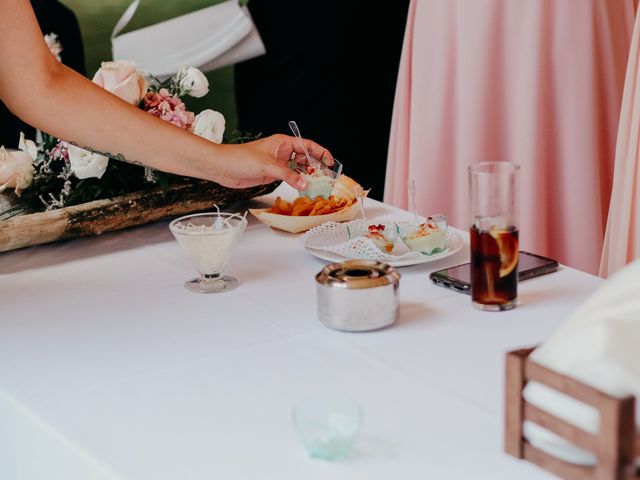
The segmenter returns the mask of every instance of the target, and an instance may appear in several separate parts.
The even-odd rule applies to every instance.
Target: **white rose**
[[[54,33],[44,35],[44,39],[49,49],[56,59],[60,62],[62,61],[60,54],[63,49],[61,44],[58,39],[58,35]]]
[[[103,155],[92,153],[88,151],[70,144],[67,146],[69,156],[70,168],[77,178],[82,179],[95,177],[96,178],[101,178],[105,172],[109,162],[109,158]]]
[[[137,70],[133,62],[119,60],[111,62],[102,62],[101,67],[94,76],[93,82],[110,92],[114,94],[133,105],[138,105],[147,92],[148,86],[147,82],[143,74]]]
[[[225,126],[225,118],[221,113],[213,110],[207,109],[198,114],[195,118],[194,122],[191,127],[192,132],[197,135],[218,144],[222,142]]]
[[[205,96],[209,91],[209,83],[206,77],[199,69],[193,67],[183,68],[178,72],[179,85],[179,89],[183,92],[193,97],[198,98]]]
[[[35,142],[31,140],[26,139],[24,133],[20,131],[19,145],[19,149],[27,154],[31,157],[34,162],[38,154],[38,148]]]
[[[14,188],[16,195],[20,196],[21,191],[29,187],[33,180],[34,173],[33,160],[27,153],[15,150],[7,151],[4,147],[0,147],[0,193],[8,188]]]

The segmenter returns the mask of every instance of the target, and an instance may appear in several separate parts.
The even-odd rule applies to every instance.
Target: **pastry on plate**
[[[397,230],[392,226],[382,224],[368,225],[368,232],[363,237],[370,239],[383,253],[389,253],[393,250],[396,238],[397,238]]]

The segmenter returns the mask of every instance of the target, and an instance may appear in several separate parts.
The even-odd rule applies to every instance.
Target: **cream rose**
[[[198,114],[195,118],[194,122],[191,127],[192,132],[197,135],[218,144],[222,142],[225,128],[225,117],[220,113],[213,110],[207,109]]]
[[[110,92],[114,94],[133,105],[138,105],[147,92],[148,86],[147,82],[143,74],[137,71],[133,62],[119,60],[111,62],[103,62],[100,69],[94,74],[93,82]]]
[[[198,69],[194,67],[189,67],[187,68],[183,67],[178,73],[177,77],[179,80],[179,89],[183,92],[193,97],[198,98],[205,96],[209,91],[209,83],[205,75]]]
[[[23,132],[20,132],[19,145],[19,149],[27,154],[31,157],[34,162],[38,154],[38,148],[35,142],[26,138]]]
[[[70,168],[77,178],[82,179],[95,177],[96,178],[101,178],[105,172],[109,162],[109,158],[103,155],[93,153],[70,144],[67,146],[70,164]]]
[[[9,187],[15,189],[16,195],[20,196],[21,191],[29,187],[33,180],[34,172],[33,161],[30,155],[21,151],[7,151],[4,147],[0,147],[0,193]]]

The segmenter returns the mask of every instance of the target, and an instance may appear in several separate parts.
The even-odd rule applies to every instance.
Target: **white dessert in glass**
[[[435,215],[427,218],[425,222],[421,223],[411,222],[399,226],[400,235],[404,243],[413,251],[420,252],[425,255],[432,255],[444,251],[446,247],[447,225],[447,220],[445,215]]]
[[[185,286],[188,290],[199,293],[217,293],[231,290],[238,286],[238,280],[229,276],[223,276],[222,273],[230,258],[232,251],[245,229],[247,224],[246,218],[239,214],[215,212],[190,215],[185,216],[172,221],[169,227],[174,236],[201,275],[197,278],[186,282]]]
[[[307,183],[307,188],[303,191],[300,192],[300,196],[307,196],[312,199],[318,197],[329,198],[335,182],[335,177],[330,174],[327,170],[316,170],[310,167],[310,173],[300,173],[301,177],[305,179]]]
[[[299,196],[307,196],[312,199],[319,197],[328,198],[331,194],[337,180],[340,176],[342,171],[342,165],[335,157],[333,167],[329,167],[320,160],[310,157],[310,163],[304,164],[299,164],[295,165],[294,170],[300,174],[307,182],[307,188],[299,193]]]

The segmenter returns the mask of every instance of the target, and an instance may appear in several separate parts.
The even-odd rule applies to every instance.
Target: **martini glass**
[[[236,245],[247,225],[246,215],[228,213],[214,212],[189,215],[181,217],[171,222],[169,227],[174,236],[200,274],[197,278],[187,281],[184,285],[187,290],[198,293],[218,293],[232,290],[240,284],[236,278],[223,275],[223,271],[227,264]]]

